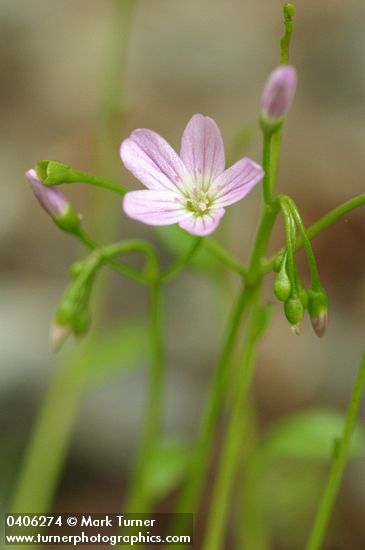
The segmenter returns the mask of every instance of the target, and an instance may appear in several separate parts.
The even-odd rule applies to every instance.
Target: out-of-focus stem
[[[323,546],[326,531],[340,486],[345,466],[351,440],[355,424],[365,387],[365,355],[364,353],[361,363],[353,391],[350,400],[346,415],[345,422],[341,438],[335,444],[331,467],[328,479],[322,497],[312,531],[307,545],[305,550],[320,550]]]

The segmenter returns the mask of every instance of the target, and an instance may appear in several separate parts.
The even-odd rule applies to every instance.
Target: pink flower
[[[262,113],[265,119],[270,122],[275,122],[285,116],[289,109],[295,94],[297,82],[297,76],[295,68],[290,65],[282,65],[273,70],[266,81],[262,95],[261,102]]]
[[[147,129],[137,129],[121,144],[120,155],[125,166],[148,189],[129,192],[124,196],[123,209],[128,216],[143,223],[153,225],[168,225],[178,223],[180,227],[193,234],[200,236],[208,235],[216,229],[225,211],[225,207],[242,199],[263,178],[263,169],[256,162],[244,157],[225,171],[225,163],[224,146],[220,132],[216,124],[211,118],[197,114],[192,117],[184,131],[179,156],[159,134]]]

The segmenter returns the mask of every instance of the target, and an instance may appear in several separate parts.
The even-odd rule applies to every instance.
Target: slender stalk
[[[240,275],[244,278],[247,276],[247,271],[243,265],[226,251],[218,242],[211,238],[205,238],[203,244],[203,246],[225,265],[233,271],[234,271]]]
[[[233,404],[220,458],[220,466],[217,476],[212,497],[212,504],[209,514],[206,535],[202,550],[220,550],[223,546],[224,529],[229,511],[228,505],[230,492],[233,483],[237,458],[241,447],[242,405],[247,395],[252,377],[257,336],[260,319],[260,303],[261,285],[255,288],[254,292],[242,359],[235,381],[236,387]]]
[[[119,183],[113,182],[107,179],[94,175],[88,173],[80,172],[80,179],[79,183],[84,183],[108,190],[122,196],[128,192],[128,189]]]
[[[331,466],[328,479],[322,497],[311,534],[305,550],[320,550],[323,546],[326,531],[340,486],[345,466],[352,435],[365,387],[365,355],[364,353],[361,363],[353,391],[350,400],[346,415],[343,431],[340,440],[336,442]]]
[[[188,251],[174,262],[162,275],[161,280],[165,283],[169,281],[181,272],[189,263],[192,259],[195,254],[201,246],[202,242],[202,237],[198,237],[193,240],[192,246],[188,250]]]
[[[296,237],[294,221],[292,215],[290,208],[283,199],[280,204],[284,217],[285,229],[286,242],[287,258],[287,265],[289,277],[291,281],[296,281],[296,269],[294,257],[295,237]],[[295,288],[292,290],[295,291]]]
[[[290,45],[293,29],[294,5],[293,3],[286,3],[283,8],[284,20],[284,33],[280,41],[280,49],[281,53],[280,58],[280,64],[288,64],[289,58]]]
[[[252,285],[251,302],[251,313],[243,355],[242,364],[234,383],[236,388],[235,400],[229,411],[228,428],[227,434],[223,442],[223,446],[218,468],[217,481],[212,500],[206,531],[204,550],[220,550],[224,536],[230,494],[232,489],[235,469],[241,443],[241,438],[237,432],[237,428],[240,424],[239,415],[242,410],[249,389],[253,366],[253,358],[258,331],[261,291],[262,285],[261,264],[266,253],[269,239],[278,211],[278,202],[273,199],[276,182],[276,171],[281,148],[280,130],[274,133],[267,131],[263,128],[263,165],[265,173],[263,184],[263,197],[265,203],[252,251],[247,277],[247,282]],[[282,57],[289,54],[290,36],[288,41],[281,42],[281,49]],[[289,12],[293,14],[293,6],[288,4],[284,6],[285,21]],[[275,135],[277,135],[274,148],[272,140]]]
[[[237,300],[235,302],[229,318],[225,339],[221,354],[219,358],[213,381],[210,386],[208,395],[203,413],[203,417],[196,444],[192,452],[188,474],[188,480],[181,493],[177,508],[177,512],[191,512],[197,510],[201,495],[204,483],[204,473],[208,464],[212,448],[215,430],[229,379],[228,373],[234,350],[236,339],[239,332],[242,317],[250,298],[250,290],[245,284],[241,290]]]
[[[108,259],[107,262],[113,269],[120,273],[129,277],[134,280],[143,284],[147,283],[146,277],[137,270],[121,261],[113,259]],[[96,251],[102,248],[94,242],[88,234],[84,231],[80,230],[77,236],[80,240],[89,250]]]
[[[301,217],[297,208],[293,200],[289,196],[286,201],[290,208],[293,216],[298,227],[300,232],[304,248],[306,252],[308,262],[311,276],[311,283],[313,288],[316,289],[321,288],[321,284],[316,261],[311,244]]]
[[[150,460],[155,450],[155,446],[159,438],[162,424],[162,408],[165,368],[164,366],[162,318],[162,293],[161,284],[159,281],[151,284],[150,289],[150,331],[151,363],[149,377],[147,403],[143,435],[136,461],[136,467],[134,472],[129,494],[126,501],[125,508],[128,513],[139,512],[148,512],[151,505],[150,495],[146,493],[145,488]]]
[[[362,194],[349,200],[335,208],[322,217],[306,230],[308,238],[312,239],[337,220],[351,211],[365,204],[365,194]],[[263,264],[261,272],[264,274],[272,270],[275,260],[283,251],[281,250]],[[295,250],[299,250],[303,245],[302,237],[299,237],[295,246]]]
[[[273,191],[271,187],[272,178],[271,176],[272,172],[271,163],[271,148],[273,133],[269,132],[264,132],[263,143],[263,167],[264,171],[263,186],[263,190],[264,200],[267,205],[271,204],[273,199],[272,195]]]

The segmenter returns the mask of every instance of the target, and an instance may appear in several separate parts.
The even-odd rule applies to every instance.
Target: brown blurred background
[[[118,180],[132,188],[138,185],[119,162],[119,142],[135,127],[154,128],[178,149],[181,132],[191,115],[199,111],[213,117],[221,128],[227,148],[239,131],[245,136],[241,151],[234,149],[233,157],[246,154],[260,161],[260,134],[256,124],[260,93],[267,74],[278,62],[278,39],[282,32],[281,1],[229,0],[138,0],[130,34],[125,72],[116,51],[124,45],[115,23],[115,2],[108,0],[2,0],[0,4],[0,88],[1,146],[0,287],[1,501],[7,501],[40,404],[56,363],[48,348],[48,327],[55,306],[68,280],[68,266],[85,253],[79,244],[57,229],[36,203],[24,179],[24,172],[42,158],[50,158]],[[290,61],[298,68],[298,91],[285,130],[278,189],[295,197],[307,225],[338,203],[364,191],[365,111],[365,4],[360,0],[298,1]],[[363,208],[342,219],[313,241],[322,277],[331,299],[330,326],[324,340],[317,339],[305,321],[300,338],[292,336],[279,304],[275,303],[272,325],[261,347],[255,383],[259,424],[264,429],[290,411],[315,405],[345,409],[363,347],[365,323],[365,220]],[[84,399],[73,434],[70,450],[55,506],[64,510],[118,510],[131,453],[137,441],[143,401],[143,375],[132,372],[104,381]],[[212,370],[227,310],[222,299],[232,298],[237,281],[233,275],[224,286],[214,279],[189,270],[168,289],[168,389],[166,401],[166,432],[192,438]],[[348,468],[332,524],[330,549],[365,549],[365,460],[358,459]],[[84,215],[86,226],[102,241],[109,235],[116,239],[139,235],[160,244],[150,229],[122,217],[119,198],[80,186],[65,191]],[[257,188],[246,200],[230,209],[217,235],[238,258],[247,259],[259,211],[260,192]],[[145,312],[146,295],[136,284],[111,276],[102,323],[112,324],[119,319],[137,319]],[[286,550],[299,548],[308,527],[308,511],[295,513],[296,501],[270,511],[275,548]],[[298,477],[319,475],[301,464],[296,471]],[[282,245],[282,228],[279,224],[271,251]],[[119,100],[113,97],[112,85],[123,87]],[[266,295],[273,301],[270,283]],[[313,511],[319,495],[313,495]]]

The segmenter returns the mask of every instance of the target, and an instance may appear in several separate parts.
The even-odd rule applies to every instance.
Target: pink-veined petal
[[[187,171],[183,163],[177,154],[169,144],[158,134],[152,130],[144,129],[138,129],[133,131],[127,139],[122,142],[120,150],[121,159],[128,170],[141,182],[149,189],[158,190],[167,190],[176,191],[183,186],[183,180],[186,176]]]
[[[214,120],[200,114],[196,114],[190,120],[183,133],[181,147],[180,156],[190,173],[194,175],[196,181],[200,181],[202,177],[206,182],[216,178],[224,171],[225,163],[224,145],[220,131]]]
[[[220,207],[224,207],[234,203],[244,198],[255,185],[263,178],[264,172],[261,166],[248,158],[242,158],[225,171],[214,183],[213,190],[215,190],[217,194],[215,204]]]
[[[146,224],[155,225],[167,225],[179,222],[190,216],[190,212],[185,209],[182,203],[174,193],[164,191],[139,190],[126,193],[123,202],[123,211],[131,218]]]
[[[218,208],[212,210],[207,214],[203,216],[196,216],[192,214],[185,220],[180,222],[179,225],[180,227],[193,234],[199,236],[206,236],[212,233],[217,227],[219,223],[225,212],[224,208]]]

